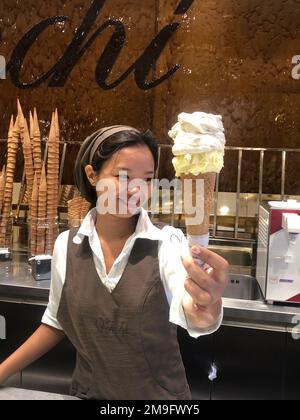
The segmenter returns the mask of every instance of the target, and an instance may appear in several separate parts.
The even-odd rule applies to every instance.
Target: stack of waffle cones
[[[30,246],[30,252],[32,256],[43,255],[52,255],[56,238],[58,233],[57,222],[58,211],[59,171],[59,135],[58,112],[53,113],[48,142],[48,156],[46,164],[42,165],[41,150],[41,137],[37,114],[35,109],[31,120],[31,140],[35,173],[30,209],[31,211]]]
[[[18,99],[17,103],[18,113],[16,121],[12,117],[11,119],[8,137],[7,154],[7,161],[5,166],[0,174],[0,248],[9,248],[11,243],[12,229],[11,218],[14,176],[16,165],[17,154],[19,145],[19,138],[21,140],[24,157],[25,172],[26,180],[26,191],[27,201],[29,205],[29,212],[31,220],[29,250],[32,256],[37,255],[52,254],[57,234],[56,222],[57,218],[58,195],[59,187],[59,139],[60,137],[57,110],[53,113],[48,146],[47,176],[46,173],[46,165],[43,166],[42,160],[41,143],[41,136],[36,108],[29,116],[30,122],[29,128],[20,103]]]
[[[36,220],[32,219],[34,231],[36,228],[36,254],[39,255],[47,254],[45,250],[46,233],[49,227],[47,217],[47,181],[45,167],[44,165],[42,172],[38,192],[38,217],[36,226],[34,226]]]
[[[69,226],[72,227],[76,227],[80,226],[80,225],[90,209],[91,205],[91,204],[82,197],[79,195],[68,201],[68,216]]]
[[[68,207],[67,206],[68,201],[72,199],[75,195],[75,188],[77,188],[73,185],[63,185],[62,188],[59,205],[64,207]]]
[[[33,187],[34,177],[34,167],[32,149],[32,145],[28,128],[28,125],[23,113],[19,100],[18,101],[18,115],[17,119],[19,127],[22,144],[24,157],[25,167],[26,180],[27,190],[28,203],[30,207],[31,196]]]
[[[31,200],[31,217],[30,236],[29,234],[30,239],[29,246],[31,254],[32,255],[37,255],[37,227],[38,223],[39,201],[39,184],[37,174],[36,172],[34,179],[33,190]]]
[[[39,186],[42,168],[42,163],[41,140],[41,136],[36,109],[34,109],[34,115],[30,110],[30,130],[29,128],[31,148],[33,161],[34,170],[34,174],[37,175],[37,182]],[[27,188],[24,195],[23,200],[23,204],[30,204],[31,196],[31,185],[27,185]],[[33,189],[33,184],[32,187]]]
[[[46,254],[52,254],[54,245],[56,238],[56,225],[58,201],[59,189],[59,141],[60,135],[58,117],[57,109],[53,115],[52,114],[52,119],[48,143],[48,151],[47,174],[47,184],[48,188],[47,201],[47,218],[49,225],[46,234],[46,248],[45,250]]]
[[[42,163],[41,142],[41,136],[38,119],[37,112],[35,108],[33,117],[31,117],[31,122],[32,140],[31,138],[33,153],[34,168],[37,178],[37,182],[39,186],[42,169]]]
[[[18,121],[14,122],[13,116],[11,119],[8,136],[7,152],[7,156],[6,171],[4,177],[2,172],[2,178],[1,182],[4,186],[2,194],[1,202],[0,215],[1,215],[0,222],[0,248],[9,248],[11,244],[12,226],[10,222],[12,207],[13,190],[14,176],[16,164],[17,154],[19,143],[19,132]]]
[[[90,210],[91,208],[91,203],[86,200],[83,197],[82,199],[82,203],[80,217],[82,222],[83,220],[86,216]]]
[[[57,139],[57,135],[52,123],[50,135],[56,139],[49,141],[49,147],[52,165],[48,165],[48,171],[50,167],[50,177],[51,181],[48,190],[46,168],[42,163],[41,140],[41,136],[36,108],[34,113],[30,112],[29,117],[30,125],[28,130],[28,124],[25,118],[19,100],[18,103],[18,115],[17,119],[19,132],[22,142],[25,166],[26,184],[26,196],[29,207],[30,223],[30,232],[29,251],[31,256],[47,254],[52,254],[55,240],[54,229],[57,213],[57,205],[53,200],[49,210],[49,201],[48,196],[58,195],[58,176],[59,156],[57,156],[53,162],[53,143],[58,150],[56,145]],[[46,239],[49,231],[49,240]]]
[[[4,165],[0,175],[0,213],[1,211],[3,206],[4,193],[5,187],[6,172],[5,165]]]

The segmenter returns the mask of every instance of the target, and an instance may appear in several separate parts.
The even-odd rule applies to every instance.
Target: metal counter
[[[244,327],[246,328],[270,331],[294,332],[299,334],[300,332],[299,326],[300,320],[300,306],[269,305],[262,299],[254,301],[251,301],[223,298],[224,310],[224,318],[223,325],[235,327]],[[298,326],[298,330],[294,329]]]
[[[50,281],[35,281],[31,273],[31,266],[21,257],[12,262],[2,263],[0,265],[0,301],[7,302],[24,303],[42,305],[46,305],[49,299]]]
[[[289,332],[300,322],[300,306],[269,305],[264,302],[262,298],[254,300],[246,300],[223,298],[224,310],[224,325],[266,330]],[[35,281],[31,274],[30,266],[24,261],[20,260],[0,265],[0,302],[29,304],[46,306],[49,298],[50,281]]]

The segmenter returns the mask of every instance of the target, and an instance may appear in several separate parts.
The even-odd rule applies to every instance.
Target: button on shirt
[[[190,328],[187,322],[182,304],[182,299],[184,292],[184,284],[187,274],[180,257],[188,248],[188,242],[182,231],[169,226],[160,229],[154,226],[151,221],[146,210],[142,209],[138,221],[135,233],[128,239],[121,253],[114,263],[109,273],[106,272],[106,267],[101,245],[95,224],[97,213],[96,207],[88,213],[83,221],[81,226],[73,240],[74,244],[81,244],[85,236],[88,237],[93,256],[95,267],[99,277],[99,281],[102,281],[109,291],[112,292],[120,280],[126,267],[135,242],[139,238],[149,239],[155,241],[159,241],[159,250],[158,255],[161,279],[163,283],[165,291],[170,308],[169,321],[187,330],[190,336],[195,338],[213,333],[220,327],[223,317],[223,311],[216,326],[207,330]],[[51,285],[49,303],[42,319],[42,323],[60,330],[63,330],[57,319],[57,314],[59,306],[66,275],[67,254],[69,231],[59,235],[56,241],[54,249],[52,262]],[[82,279],[82,281],[88,281],[88,279]]]

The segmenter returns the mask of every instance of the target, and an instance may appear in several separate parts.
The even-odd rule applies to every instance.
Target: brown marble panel
[[[101,36],[85,54],[76,66],[64,88],[49,88],[45,82],[41,87],[30,90],[20,90],[12,85],[9,75],[7,81],[0,81],[0,137],[6,137],[10,114],[15,111],[15,99],[19,96],[26,112],[37,106],[43,132],[47,134],[49,118],[54,107],[59,107],[63,140],[81,142],[86,136],[101,126],[122,123],[130,124],[140,128],[152,128],[161,143],[171,143],[166,133],[176,120],[178,113],[183,111],[192,112],[198,110],[223,114],[228,145],[253,147],[300,148],[300,82],[292,79],[292,57],[300,53],[300,2],[295,0],[195,0],[190,10],[183,16],[173,16],[178,0],[111,0],[106,2],[103,10],[93,26],[92,32],[109,17],[119,17],[127,29],[127,43],[111,75],[110,81],[125,71],[141,54],[157,32],[170,22],[177,21],[181,26],[157,63],[156,76],[162,75],[177,62],[182,67],[171,79],[153,90],[143,91],[136,86],[132,75],[118,87],[110,91],[103,91],[95,81],[96,63],[111,35],[111,29]],[[30,81],[47,70],[62,55],[86,13],[91,2],[80,0],[26,0],[20,1],[2,0],[0,4],[0,53],[8,58],[18,41],[25,32],[41,20],[54,15],[65,15],[70,18],[66,24],[53,27],[40,36],[27,58],[22,73],[22,80]],[[278,193],[281,189],[281,156],[273,154],[266,163],[264,174],[264,193]],[[243,164],[242,191],[255,192],[258,188],[259,154],[246,154]],[[299,169],[300,155],[291,154],[288,158],[286,190],[288,194],[300,194]],[[236,156],[229,154],[224,172],[221,177],[221,190],[234,191],[236,187]],[[71,182],[73,167],[77,148],[72,146],[67,156],[64,182]],[[161,176],[172,177],[171,153],[163,152]],[[3,153],[0,145],[0,164],[3,159]]]

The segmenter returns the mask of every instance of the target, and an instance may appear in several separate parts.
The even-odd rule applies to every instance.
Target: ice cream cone
[[[181,178],[183,182],[183,189],[185,193],[189,185],[186,181],[190,179],[192,184],[190,190],[184,194],[184,200],[186,227],[188,239],[190,246],[197,245],[204,246],[208,245],[209,237],[210,217],[213,207],[215,196],[215,192],[216,176],[222,169],[224,165],[225,140],[224,128],[221,115],[208,114],[201,112],[196,112],[192,114],[182,113],[178,116],[178,121],[169,132],[169,136],[174,140],[173,153],[174,154],[173,165],[177,176]],[[187,202],[192,198],[192,208],[188,209]],[[188,214],[192,209],[196,208],[195,214]],[[197,184],[202,180],[204,185]]]

